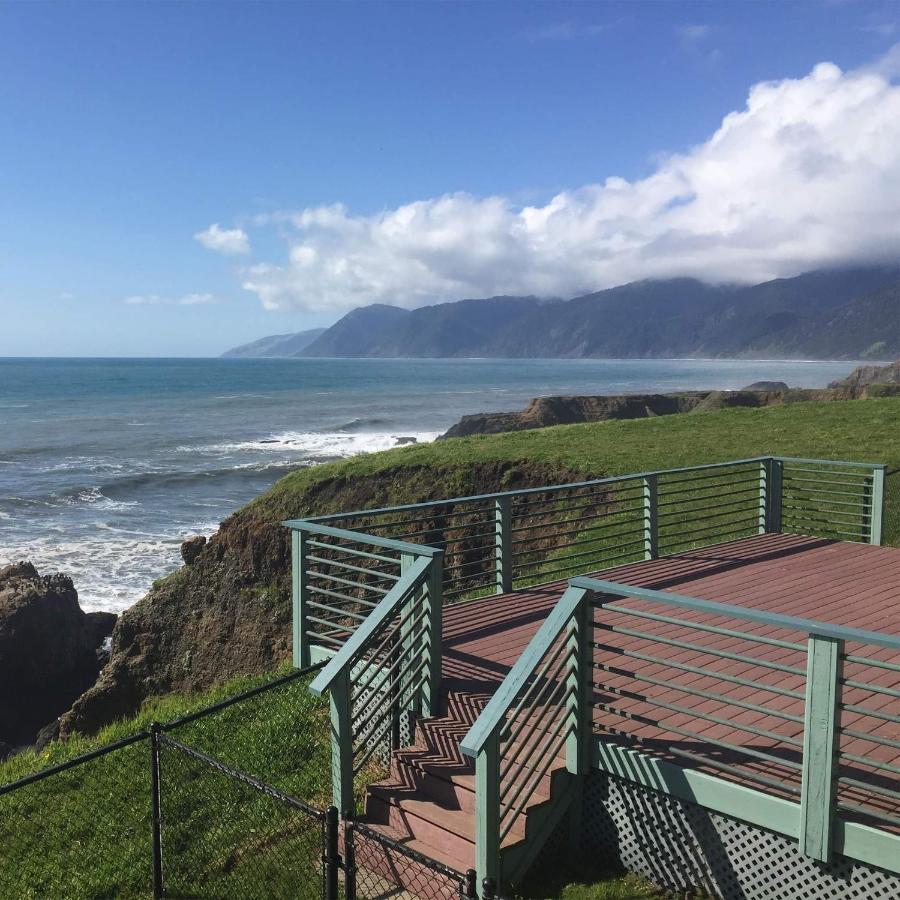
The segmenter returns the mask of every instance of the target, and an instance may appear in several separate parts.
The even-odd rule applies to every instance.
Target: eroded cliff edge
[[[185,566],[159,581],[143,599],[121,615],[113,634],[112,655],[96,684],[85,692],[61,719],[61,733],[92,733],[117,718],[134,713],[147,696],[169,692],[190,693],[209,687],[233,675],[268,671],[289,658],[291,650],[290,543],[288,531],[280,523],[285,519],[343,511],[601,477],[601,471],[578,471],[554,464],[531,461],[467,462],[437,466],[399,463],[368,475],[345,476],[337,466],[323,466],[289,475],[266,494],[228,518],[206,542],[193,541],[185,551]]]

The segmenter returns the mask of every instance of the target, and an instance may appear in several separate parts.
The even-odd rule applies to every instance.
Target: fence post
[[[511,592],[513,583],[512,572],[511,518],[511,496],[506,494],[495,497],[495,573],[496,593],[501,594]]]
[[[465,900],[478,900],[477,885],[477,877],[475,869],[471,868],[465,872],[465,878],[463,888],[464,892],[463,896]]]
[[[885,478],[885,466],[880,466],[873,467],[869,508],[870,506],[869,539],[870,544],[878,545],[882,544],[882,531],[884,500]]]
[[[356,900],[356,870],[354,838],[355,840],[355,831],[352,815],[348,811],[344,817],[344,890],[345,900]]]
[[[151,770],[151,814],[152,836],[152,891],[154,900],[158,900],[164,896],[164,891],[162,863],[161,820],[160,775],[159,766],[159,739],[160,725],[154,721],[150,726]]]
[[[443,574],[443,553],[435,553],[431,559],[427,583],[428,609],[428,643],[426,649],[428,674],[422,689],[422,714],[427,717],[438,714],[442,666],[442,596]]]
[[[334,804],[352,813],[355,809],[354,797],[353,748],[351,698],[349,670],[345,668],[334,680],[329,693],[330,706],[332,756],[332,791]]]
[[[837,715],[840,698],[841,657],[843,650],[843,640],[811,634],[808,640],[807,675],[805,702],[799,845],[800,852],[822,862],[829,862],[831,853],[832,824],[834,813],[834,780],[837,743]]]
[[[498,878],[500,840],[499,836],[500,820],[500,771],[499,728],[496,728],[476,756],[476,871],[486,881]]]
[[[325,819],[325,845],[324,862],[325,900],[339,900],[339,870],[341,863],[339,851],[338,809],[332,805],[326,810]]]
[[[292,654],[294,668],[304,668],[310,666],[310,650],[307,634],[306,606],[307,596],[305,570],[306,570],[307,532],[292,528]]]
[[[496,880],[491,877],[485,877],[482,882],[482,892],[481,896],[482,900],[496,900]]]
[[[644,558],[649,560],[658,558],[658,477],[655,473],[642,477],[643,518],[644,524]]]
[[[761,521],[760,533],[780,533],[781,529],[782,498],[783,488],[783,461],[774,457],[768,457],[762,464],[760,492]]]

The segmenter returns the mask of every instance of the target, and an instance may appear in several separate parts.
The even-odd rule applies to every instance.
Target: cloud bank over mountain
[[[463,297],[498,295],[572,296],[638,279],[689,276],[709,281],[759,282],[830,264],[896,260],[900,254],[900,94],[896,46],[882,62],[847,73],[830,63],[821,63],[804,77],[756,84],[750,90],[745,108],[728,114],[711,138],[685,153],[666,157],[648,177],[632,181],[617,177],[557,194],[544,205],[522,207],[502,196],[478,197],[460,193],[410,203],[372,215],[357,215],[340,204],[258,216],[253,226],[261,230],[276,224],[289,241],[285,260],[255,262],[240,269],[242,285],[271,310],[341,311],[377,302],[413,307]],[[251,245],[244,230],[226,231],[213,226],[197,240],[224,252],[246,253]]]

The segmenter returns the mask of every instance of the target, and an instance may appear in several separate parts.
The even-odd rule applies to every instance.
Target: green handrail
[[[500,854],[501,842],[515,819],[527,805],[540,778],[528,785],[528,778],[534,778],[532,772],[547,773],[552,761],[553,747],[542,747],[543,755],[534,756],[535,746],[527,747],[527,738],[516,748],[512,748],[513,757],[506,760],[501,736],[509,714],[515,710],[517,700],[524,689],[526,693],[520,703],[527,699],[529,682],[536,674],[547,675],[546,671],[539,672],[542,662],[564,632],[569,629],[569,645],[565,650],[575,662],[566,678],[566,691],[563,701],[563,715],[569,720],[565,729],[559,724],[554,733],[565,739],[567,769],[573,776],[586,773],[588,736],[584,687],[586,683],[585,654],[587,631],[585,618],[587,590],[569,586],[460,743],[463,753],[475,759],[476,771],[476,870],[480,878],[500,878],[502,874]],[[513,787],[513,798],[509,797],[502,783],[503,773],[515,770],[518,763],[522,783]],[[536,703],[541,695],[539,691],[530,698]],[[517,760],[516,755],[527,754],[527,759]]]
[[[569,579],[570,586],[593,592],[621,597],[629,597],[721,616],[725,616],[829,638],[871,644],[892,649],[900,649],[900,636],[856,628],[840,626],[821,621],[752,609],[747,607],[707,600],[585,576]]]

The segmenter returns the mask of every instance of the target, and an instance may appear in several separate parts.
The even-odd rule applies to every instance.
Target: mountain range
[[[882,359],[900,356],[900,266],[870,266],[815,271],[753,285],[713,285],[689,278],[639,281],[567,300],[506,296],[448,302],[411,310],[380,304],[357,308],[304,344],[309,332],[271,337],[231,351],[225,355],[271,355],[317,357],[409,357],[602,358],[743,357]],[[293,338],[305,345],[288,352]],[[264,354],[251,349],[262,343]]]
[[[267,336],[254,341],[231,349],[222,354],[222,358],[278,358],[298,356],[314,341],[328,329],[318,328],[300,332]]]

